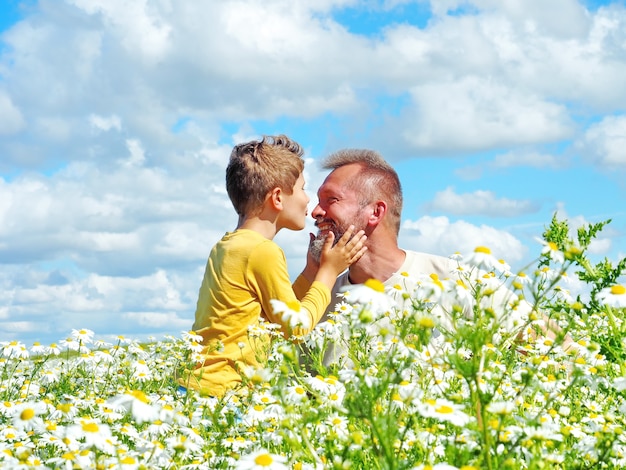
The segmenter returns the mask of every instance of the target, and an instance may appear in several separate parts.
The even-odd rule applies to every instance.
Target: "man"
[[[319,232],[310,245],[310,257],[317,262],[320,258],[321,250],[328,233],[332,232],[336,239],[352,225],[358,230],[365,230],[367,250],[363,256],[338,277],[331,294],[331,302],[321,321],[327,321],[329,312],[334,311],[338,294],[345,285],[365,283],[369,278],[381,281],[386,288],[398,284],[402,285],[408,275],[417,278],[434,274],[443,279],[450,277],[456,263],[446,257],[400,249],[398,245],[398,235],[400,227],[403,199],[400,181],[396,171],[375,151],[363,149],[346,149],[332,154],[323,161],[322,168],[332,170],[318,190],[318,203],[311,213]],[[315,264],[309,259],[303,273],[294,284],[294,290],[304,290],[308,285],[306,281],[314,278]],[[324,362],[328,365],[337,355],[336,347],[328,348]]]
[[[364,230],[368,238],[366,244],[368,249],[360,259],[338,278],[333,291],[334,298],[341,287],[351,284],[360,284],[370,279],[378,279],[388,288],[400,283],[404,277],[401,273],[412,275],[436,273],[441,278],[449,277],[455,265],[450,259],[441,256],[404,250],[398,246],[398,239],[403,201],[401,185],[396,171],[375,151],[363,149],[345,149],[330,155],[323,163],[323,168],[332,170],[318,190],[318,203],[311,213],[316,220],[316,226],[319,230],[317,237],[311,242],[311,254],[315,260],[319,260],[322,247],[328,233],[333,232],[336,238],[352,224],[355,228]],[[331,301],[330,310],[334,307]]]

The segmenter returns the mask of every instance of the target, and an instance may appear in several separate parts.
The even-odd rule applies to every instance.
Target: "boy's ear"
[[[282,198],[282,191],[280,187],[276,187],[271,190],[269,197],[269,200],[272,207],[276,210],[281,210],[283,209]]]

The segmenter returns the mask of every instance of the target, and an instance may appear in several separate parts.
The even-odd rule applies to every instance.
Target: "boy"
[[[201,390],[205,394],[218,397],[241,384],[241,366],[256,365],[259,339],[249,340],[248,329],[257,325],[261,317],[270,322],[281,325],[283,334],[289,337],[291,326],[274,312],[270,301],[279,300],[290,306],[298,304],[302,321],[297,333],[304,334],[317,324],[330,302],[330,293],[338,275],[360,258],[365,251],[364,243],[366,238],[362,230],[353,236],[353,227],[333,245],[335,236],[330,235],[323,247],[319,267],[309,262],[301,275],[311,282],[310,287],[301,298],[297,298],[289,279],[284,252],[272,239],[281,229],[302,230],[305,226],[309,198],[304,190],[302,148],[283,134],[234,146],[226,172],[226,186],[229,197],[239,217],[236,231],[227,233],[213,248],[207,262],[204,278],[200,289],[193,330],[203,338],[203,362],[187,377],[180,381],[181,385]],[[269,345],[269,337],[265,337],[264,343]]]

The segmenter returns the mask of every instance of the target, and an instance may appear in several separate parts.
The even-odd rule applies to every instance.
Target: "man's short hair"
[[[274,187],[279,187],[288,194],[292,193],[293,188],[304,168],[303,150],[299,144],[284,135],[265,136],[260,140],[256,140],[236,145],[232,150],[226,172],[226,187],[228,195],[236,211],[239,216],[254,215],[260,211],[267,195]]]
[[[383,200],[387,202],[390,225],[398,235],[400,227],[403,198],[401,184],[397,172],[377,151],[366,149],[343,149],[331,154],[322,161],[322,169],[333,170],[351,164],[358,164],[361,168],[355,177],[345,183],[347,188],[356,192],[361,206],[365,206],[375,200]]]

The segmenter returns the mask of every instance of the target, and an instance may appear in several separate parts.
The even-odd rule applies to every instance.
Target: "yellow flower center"
[[[84,423],[82,427],[83,431],[91,433],[97,433],[99,430],[99,428],[97,424],[92,422],[90,423]]]
[[[149,403],[149,401],[145,393],[139,390],[135,390],[128,393],[136,399],[144,403]]]
[[[444,289],[444,287],[440,280],[439,279],[438,275],[434,273],[433,273],[428,276],[433,280],[433,281],[439,288]]]
[[[368,279],[365,283],[364,285],[370,288],[375,291],[383,293],[385,292],[384,284],[381,282],[375,279]]]
[[[68,403],[64,403],[66,404],[61,404],[57,405],[57,410],[58,410],[64,413],[68,413],[72,408],[72,404]]]
[[[487,247],[483,246],[477,246],[474,251],[477,253],[491,254],[491,250]]]
[[[273,458],[268,454],[262,454],[258,456],[257,456],[254,461],[256,465],[257,465],[264,467],[269,467],[273,462]]]
[[[35,413],[33,409],[31,408],[27,408],[23,410],[20,416],[21,420],[26,421],[30,420],[31,419],[35,416]]]
[[[626,294],[626,287],[623,286],[618,284],[611,287],[611,294],[616,295],[622,295]]]

